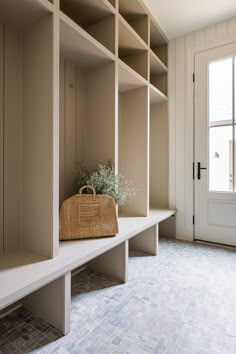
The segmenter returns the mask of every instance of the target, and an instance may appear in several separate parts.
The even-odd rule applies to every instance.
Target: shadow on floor
[[[77,297],[81,295],[93,292],[97,292],[102,289],[111,288],[116,286],[122,284],[122,282],[118,280],[113,279],[109,277],[99,273],[85,269],[85,270],[79,273],[72,277],[72,299],[73,301],[73,297]]]
[[[22,307],[0,319],[0,354],[11,354],[16,353],[20,354],[31,353],[48,353],[51,345],[53,346],[52,351],[54,353],[60,352],[60,345],[57,346],[57,340],[64,338],[60,331],[59,331],[35,316],[27,310]],[[78,297],[82,300],[89,293],[97,293],[102,290],[114,287],[121,284],[121,282],[110,278],[101,274],[86,269],[72,277],[72,312],[73,310],[73,303],[78,301]]]
[[[15,311],[0,320],[0,354],[25,353],[30,353],[36,351],[53,342],[54,342],[64,336],[57,330],[43,321],[33,315],[28,311],[23,308],[20,308]]]
[[[146,253],[134,250],[129,250],[129,257],[153,257],[153,255]]]

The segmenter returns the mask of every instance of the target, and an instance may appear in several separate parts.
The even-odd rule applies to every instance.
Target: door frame
[[[193,76],[195,69],[195,55],[201,52],[230,44],[236,41],[236,35],[234,35],[223,39],[198,45],[199,46],[187,48],[185,53],[186,55],[186,93],[185,100],[186,98],[185,113],[187,118],[186,121],[186,130],[185,135],[186,139],[185,144],[185,151],[186,151],[184,159],[185,163],[185,170],[184,172],[186,184],[186,188],[185,192],[186,196],[185,210],[186,230],[183,239],[190,241],[195,241],[193,218],[195,206],[194,193],[193,164],[195,156],[195,133],[194,128],[195,116],[194,87]],[[170,206],[172,206],[174,199],[172,181],[170,177],[169,184],[169,188]],[[170,136],[174,136],[175,122],[172,127],[172,122],[169,120],[169,132]],[[172,156],[173,149],[171,145],[169,149],[170,153],[170,161],[175,164],[175,156]]]

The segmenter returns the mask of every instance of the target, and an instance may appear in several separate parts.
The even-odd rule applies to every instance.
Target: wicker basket
[[[63,202],[60,212],[60,240],[65,240],[82,239],[103,237],[110,236],[115,236],[118,232],[118,224],[114,199],[110,196],[106,195],[96,195],[95,189],[91,186],[86,185],[81,188],[78,194],[71,197]],[[91,188],[94,194],[82,194],[82,191],[86,188]]]

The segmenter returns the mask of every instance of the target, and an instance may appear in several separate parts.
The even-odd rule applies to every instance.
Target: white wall
[[[193,228],[192,224],[193,206],[193,188],[192,173],[193,151],[193,86],[192,77],[194,70],[194,53],[236,41],[236,17],[177,38],[170,41],[169,46],[169,146],[170,155],[169,164],[169,199],[170,207],[176,207],[178,211],[176,219],[176,234],[177,238],[189,240],[193,240]]]

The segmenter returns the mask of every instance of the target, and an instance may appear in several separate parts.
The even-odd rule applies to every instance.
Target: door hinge
[[[195,82],[195,73],[193,73],[193,82]]]
[[[193,225],[195,225],[195,215],[193,215]]]
[[[192,167],[192,172],[193,180],[195,180],[195,162],[193,162]]]

